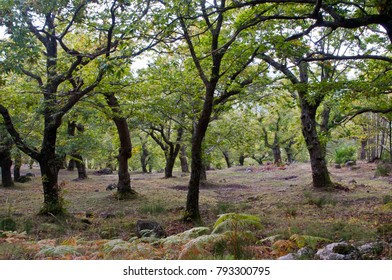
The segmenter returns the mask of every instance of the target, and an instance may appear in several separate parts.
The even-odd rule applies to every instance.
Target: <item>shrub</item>
[[[392,170],[392,164],[386,163],[380,163],[378,164],[377,165],[375,175],[377,177],[384,177],[389,176]]]
[[[7,231],[15,231],[16,229],[16,223],[12,218],[8,217],[9,218],[5,218],[1,220],[0,221],[0,230]]]
[[[356,161],[356,148],[353,146],[344,146],[337,148],[335,151],[335,163],[338,164],[343,164],[349,161]]]

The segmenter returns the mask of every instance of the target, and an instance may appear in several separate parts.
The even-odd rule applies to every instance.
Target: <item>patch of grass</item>
[[[295,207],[290,206],[284,209],[284,211],[285,215],[290,218],[294,218],[296,217],[298,213],[298,209]]]
[[[6,243],[2,243],[0,246],[0,260],[29,260],[33,257],[31,252],[27,250],[22,245],[18,244]]]
[[[324,194],[320,196],[317,196],[313,193],[308,191],[304,193],[305,200],[305,204],[314,205],[318,207],[318,208],[322,208],[326,205],[336,205],[337,201],[333,199],[331,195],[328,195]]]
[[[383,203],[384,205],[388,204],[392,202],[392,196],[390,195],[387,195],[383,196]]]
[[[390,223],[381,225],[377,228],[377,232],[380,237],[383,238],[389,239],[392,238],[392,224]]]
[[[216,207],[216,214],[222,214],[231,212],[235,212],[236,208],[236,207],[233,202],[222,201],[218,201]]]
[[[392,164],[388,163],[380,163],[378,164],[377,165],[375,175],[377,177],[385,177],[390,175],[392,171]]]
[[[140,206],[139,211],[144,214],[151,214],[149,215],[156,214],[160,214],[166,211],[167,210],[162,201],[158,200],[158,201],[151,202]]]

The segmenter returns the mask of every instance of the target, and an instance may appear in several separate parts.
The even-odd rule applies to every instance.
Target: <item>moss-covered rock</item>
[[[49,246],[45,246],[38,252],[36,256],[37,258],[48,257],[57,257],[62,258],[68,255],[78,256],[82,255],[76,250],[78,249],[74,246],[65,245],[62,245],[58,246],[53,246],[55,247]]]

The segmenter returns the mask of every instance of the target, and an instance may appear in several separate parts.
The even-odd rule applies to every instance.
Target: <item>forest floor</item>
[[[32,172],[36,174],[32,181],[25,183],[16,183],[14,187],[8,188],[0,187],[0,220],[10,220],[14,231],[0,232],[0,259],[177,259],[183,246],[171,247],[169,250],[155,244],[138,243],[135,250],[113,250],[106,245],[113,241],[117,242],[135,240],[136,220],[153,220],[159,222],[164,228],[169,236],[180,233],[193,227],[191,224],[182,222],[187,192],[188,174],[176,173],[174,178],[164,179],[161,173],[146,174],[132,173],[132,187],[139,193],[136,199],[125,201],[116,200],[115,191],[106,191],[106,186],[117,181],[117,174],[96,176],[93,170],[89,171],[89,178],[82,181],[72,180],[77,176],[76,172],[61,170],[59,175],[63,196],[68,214],[63,217],[47,217],[37,215],[42,205],[43,193],[38,169],[29,170],[25,169],[21,173]],[[277,234],[281,239],[288,239],[295,234],[325,238],[332,241],[363,242],[392,238],[392,187],[390,177],[375,177],[376,164],[358,162],[355,168],[344,167],[340,169],[329,167],[333,180],[344,187],[331,191],[320,191],[312,188],[310,168],[309,164],[297,163],[283,167],[268,165],[253,167],[235,167],[207,172],[208,181],[201,186],[200,195],[200,208],[204,226],[212,228],[219,214],[232,212],[256,215],[261,219],[262,228],[253,232],[258,241]],[[251,258],[274,258],[283,254],[285,250],[278,253],[266,245],[254,244],[259,247],[259,253]],[[66,252],[58,253],[61,248]]]

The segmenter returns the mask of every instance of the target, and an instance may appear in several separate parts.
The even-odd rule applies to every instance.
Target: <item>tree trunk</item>
[[[55,150],[55,146],[57,134],[57,128],[50,129],[46,129],[44,136],[42,149],[38,161],[40,166],[42,185],[43,183],[44,199],[44,203],[43,207],[40,211],[41,214],[46,214],[56,215],[60,214],[64,212],[63,203],[61,195],[60,188],[58,184],[58,175],[59,167],[61,163],[61,159],[56,155]]]
[[[367,152],[366,150],[367,144],[367,139],[363,140],[361,142],[361,148],[360,159],[362,160],[366,160],[366,156]]]
[[[191,156],[191,173],[188,188],[186,207],[185,219],[193,221],[197,223],[201,221],[201,218],[199,208],[199,190],[201,175],[203,170],[202,147],[202,143],[206,133],[209,123],[213,107],[213,96],[215,88],[210,86],[206,88],[206,93],[202,112],[198,121],[195,125],[194,130],[192,137]]]
[[[230,160],[230,156],[228,151],[224,151],[222,152],[224,157],[224,158],[226,162],[227,168],[231,168],[232,166],[232,164]]]
[[[239,165],[242,166],[244,165],[245,156],[244,155],[240,155],[239,160]]]
[[[107,103],[111,109],[114,115],[113,120],[116,126],[119,137],[120,143],[120,147],[118,157],[118,182],[117,187],[118,195],[119,199],[123,199],[134,196],[136,193],[131,187],[130,176],[128,168],[128,161],[132,155],[132,147],[129,129],[126,119],[124,117],[120,117],[120,106],[117,99],[114,94],[106,94]]]
[[[75,161],[76,167],[78,171],[78,178],[79,180],[83,180],[88,178],[86,170],[86,167],[82,157],[80,154],[74,154]]]
[[[147,166],[148,166],[149,158],[149,152],[147,148],[147,143],[142,140],[142,150],[140,158],[142,170],[143,173],[148,173]]]
[[[76,166],[76,161],[72,158],[71,158],[68,163],[67,170],[70,171],[74,171],[74,169]]]
[[[389,120],[389,160],[392,164],[392,120]]]
[[[170,154],[166,156],[165,174],[165,178],[172,178],[173,176],[173,170],[176,158],[178,154],[172,153],[170,153]]]
[[[10,150],[9,149],[5,149],[2,151],[0,151],[0,165],[1,169],[2,183],[3,187],[9,187],[13,186],[13,183],[11,169],[12,163]]]
[[[20,152],[19,149],[16,153],[15,158],[13,174],[14,172],[14,181],[18,181],[21,175],[20,176],[20,171],[22,164],[22,157]]]
[[[292,147],[294,145],[295,141],[293,140],[289,140],[289,141],[286,145],[284,149],[285,149],[286,154],[287,158],[287,162],[290,164],[294,162],[294,153]]]
[[[184,145],[182,145],[180,151],[180,155],[181,171],[184,173],[189,173],[189,168],[187,159],[186,154],[186,146]]]
[[[316,114],[317,106],[313,106],[308,103],[305,99],[305,97],[300,98],[301,114],[301,119],[302,131],[307,147],[310,157],[312,173],[313,183],[313,187],[318,188],[328,188],[333,186],[327,167],[327,163],[325,159],[325,150],[320,142],[317,131]]]
[[[278,144],[274,144],[272,147],[272,151],[274,158],[274,164],[279,165],[283,162],[282,161],[280,147]]]

